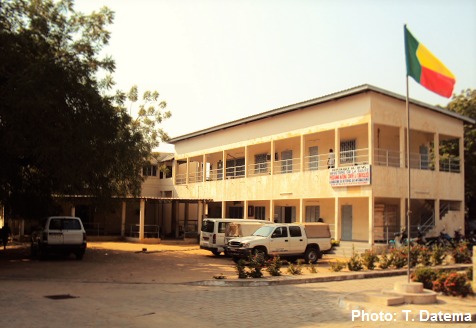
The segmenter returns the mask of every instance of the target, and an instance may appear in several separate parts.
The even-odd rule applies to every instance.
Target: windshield
[[[214,222],[212,221],[206,220],[204,221],[203,221],[201,230],[202,232],[206,232],[213,233],[214,231]]]
[[[258,230],[253,233],[253,236],[260,236],[267,237],[273,232],[274,228],[275,227],[271,227],[263,226],[264,227],[260,227]]]

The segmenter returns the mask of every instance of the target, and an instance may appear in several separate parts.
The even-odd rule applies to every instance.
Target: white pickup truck
[[[263,253],[267,256],[277,255],[290,261],[294,261],[299,258],[304,258],[307,264],[309,262],[316,263],[322,256],[322,252],[332,249],[330,229],[328,224],[322,223],[295,223],[291,224],[270,224],[262,226],[250,236],[233,239],[229,241],[225,248],[236,263],[241,258],[246,259],[252,253],[258,252]]]

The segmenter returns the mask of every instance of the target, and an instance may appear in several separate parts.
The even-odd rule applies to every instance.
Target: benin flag
[[[405,26],[405,47],[406,55],[407,75],[412,77],[420,84],[426,88],[444,97],[451,98],[456,80],[454,75],[445,67],[443,63],[436,58],[426,47],[417,40]]]

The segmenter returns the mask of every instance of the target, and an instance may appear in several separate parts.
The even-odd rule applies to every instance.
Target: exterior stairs
[[[339,258],[345,258],[350,259],[351,255],[352,257],[353,248],[360,254],[364,253],[366,250],[370,250],[372,248],[370,244],[368,242],[356,241],[341,241],[339,246],[335,247],[331,250],[325,253],[329,256]]]

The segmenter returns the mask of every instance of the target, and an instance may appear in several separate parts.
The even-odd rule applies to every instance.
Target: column
[[[222,201],[222,218],[226,218],[226,202],[224,201]]]
[[[71,206],[70,214],[71,213],[70,215],[73,217],[75,217],[75,206],[73,206],[75,205]]]
[[[248,219],[248,200],[244,200],[243,218],[246,219]]]
[[[125,235],[125,229],[126,211],[126,203],[124,200],[122,203],[122,204],[121,223],[122,221],[121,228],[121,236],[124,237]]]
[[[187,230],[187,228],[189,220],[189,204],[187,201],[185,204],[184,218],[183,235],[184,240],[185,238],[185,233]]]
[[[374,145],[375,141],[374,134],[375,136],[374,130],[375,132],[375,126],[371,120],[368,124],[368,164],[373,164],[374,150]]]
[[[176,176],[178,173],[178,165],[179,167],[178,161],[176,158],[173,162],[172,175],[172,180],[173,178],[172,182],[174,186],[178,183],[175,182],[177,181]]]
[[[340,224],[339,222],[340,214],[339,197],[335,197],[335,222],[334,226],[335,228],[334,235],[334,239],[336,240],[340,240],[341,238]]]
[[[19,223],[19,233],[20,237],[24,235],[24,221],[22,218]]]
[[[304,165],[305,165],[304,161],[305,155],[304,157],[305,151],[305,146],[304,135],[301,135],[300,140],[300,146],[301,144],[300,153],[300,172],[304,172]],[[300,222],[302,222],[301,220]],[[302,218],[302,215],[301,216]]]
[[[273,140],[271,140],[271,163],[270,161],[271,168],[270,173],[271,171],[271,175],[274,175],[274,169],[275,153],[275,141]]]
[[[206,182],[207,169],[207,165],[206,154],[204,154],[203,157],[203,162],[202,160],[203,166],[203,177],[202,181],[205,182]]]
[[[440,199],[435,199],[434,207],[435,225],[442,219],[440,216]]]
[[[407,203],[406,198],[401,198],[400,201],[400,230],[404,227],[406,226],[407,213],[406,212],[406,205]],[[390,240],[390,237],[389,238]]]
[[[305,218],[304,216],[305,214],[304,201],[301,197],[300,200],[300,209],[299,222],[305,222]]]
[[[249,146],[245,145],[245,149],[244,153],[245,157],[245,168],[244,177],[247,178],[248,176],[248,165],[249,167],[248,158],[248,147]]]
[[[189,157],[187,157],[186,170],[186,184],[189,184],[189,161],[190,163]]]
[[[145,199],[140,199],[140,219],[139,226],[140,224],[139,231],[139,238],[141,242],[144,240],[144,233],[145,215]]]
[[[372,246],[374,243],[374,200],[373,195],[374,194],[370,193],[369,198],[369,244]]]
[[[439,152],[439,134],[437,131],[434,135],[434,163],[435,167],[434,171],[437,172],[439,172],[440,168],[439,159],[440,159]],[[430,160],[431,162],[431,159]]]
[[[270,215],[269,220],[272,222],[274,222],[274,201],[272,200],[270,200],[270,212],[269,210]]]
[[[405,127],[403,126],[399,128],[399,132],[400,154],[400,166],[401,168],[405,168],[406,156],[405,151],[406,147],[405,138]]]
[[[335,158],[335,166],[336,168],[340,166],[340,132],[339,128],[335,128],[335,144],[334,148]]]

